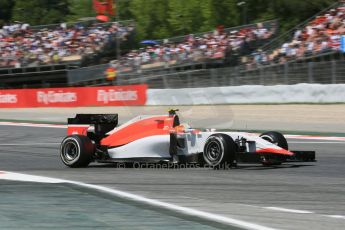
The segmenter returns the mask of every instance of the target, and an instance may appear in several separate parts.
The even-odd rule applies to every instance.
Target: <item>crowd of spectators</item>
[[[323,14],[318,16],[300,29],[296,30],[292,35],[292,39],[284,43],[279,47],[270,52],[266,52],[263,50],[258,50],[249,57],[244,57],[242,62],[247,65],[247,68],[256,68],[257,66],[273,64],[282,64],[288,61],[296,60],[314,55],[338,51],[340,48],[341,35],[345,35],[345,4],[334,9],[332,9]]]
[[[24,23],[20,24],[4,25],[0,30],[0,67],[16,67],[44,65],[79,60],[85,55],[99,51],[112,37],[116,36],[116,32],[121,34],[118,36],[124,36],[134,28],[121,26],[116,23],[107,23],[103,24],[97,23],[77,23],[69,26],[65,23],[55,26],[50,27],[48,26],[37,29],[30,27],[30,25]]]
[[[248,69],[255,68],[259,66],[284,63],[315,55],[337,51],[340,49],[341,36],[345,34],[345,2],[340,5],[318,16],[307,24],[294,32],[287,41],[278,47],[270,51],[258,49],[253,53],[253,43],[262,45],[261,41],[265,42],[272,39],[277,30],[277,25],[274,23],[250,25],[237,29],[226,29],[219,27],[212,32],[196,35],[191,34],[177,41],[167,39],[144,47],[138,50],[133,50],[121,57],[116,66],[125,69],[135,70],[143,68],[188,63],[193,63],[217,60],[223,61],[233,54],[241,57],[241,63],[246,65]],[[70,26],[65,23],[59,25],[36,28],[24,23],[17,23],[3,26],[0,30],[0,68],[46,65],[64,62],[81,60],[83,56],[100,51],[108,41],[119,33],[122,38],[135,28],[112,23],[77,23]]]
[[[192,34],[184,37],[180,42],[165,40],[156,44],[150,45],[147,46],[138,50],[133,50],[121,58],[120,63],[121,67],[132,69],[139,69],[145,66],[154,67],[164,65],[178,64],[192,62],[200,62],[210,60],[224,60],[229,55],[233,53],[240,53],[245,51],[251,43],[258,41],[266,41],[274,35],[276,31],[276,21],[269,24],[264,24],[260,23],[253,25],[245,26],[237,30],[226,30],[222,27],[218,27],[215,31],[207,33],[197,36]]]

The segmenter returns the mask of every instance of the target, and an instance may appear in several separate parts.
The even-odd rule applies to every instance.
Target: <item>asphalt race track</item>
[[[263,167],[259,165],[243,165],[236,169],[228,170],[213,170],[205,168],[174,169],[128,168],[116,167],[112,165],[92,165],[88,168],[82,169],[71,169],[64,166],[60,160],[58,154],[59,143],[65,135],[65,129],[9,126],[0,126],[0,171],[16,172],[71,180],[100,185],[178,205],[212,213],[276,229],[345,229],[345,141],[328,141],[289,139],[290,149],[301,150],[316,150],[318,162],[302,164],[295,163],[276,167]],[[0,188],[6,187],[0,184]],[[1,194],[4,190],[0,189]],[[135,229],[132,225],[131,229]]]

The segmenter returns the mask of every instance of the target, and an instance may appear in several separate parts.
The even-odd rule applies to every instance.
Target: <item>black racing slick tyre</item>
[[[269,131],[271,132],[266,132],[260,135],[261,138],[278,146],[286,150],[288,150],[288,144],[286,138],[281,133],[273,131]]]
[[[236,144],[230,136],[223,134],[214,134],[209,137],[206,141],[204,148],[203,155],[204,160],[206,164],[215,169],[227,169],[231,167],[236,165],[235,159],[236,149],[237,149]]]
[[[78,135],[70,135],[72,136],[67,136],[62,142],[60,148],[60,156],[63,163],[67,166],[74,168],[87,167],[91,161],[95,150],[94,145],[90,139],[86,136]]]
[[[267,132],[260,135],[261,138],[286,150],[288,150],[288,144],[286,139],[281,133],[273,131],[269,131],[271,132]],[[268,157],[269,156],[264,156],[262,163],[264,166],[268,166],[281,165],[286,159],[276,156],[276,158]]]

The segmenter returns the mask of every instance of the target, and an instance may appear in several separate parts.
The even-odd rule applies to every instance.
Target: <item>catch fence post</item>
[[[165,75],[161,76],[163,85],[162,86],[161,88],[164,89],[168,89],[173,87],[169,87],[169,84],[166,78],[166,75],[164,76]]]
[[[191,74],[189,71],[187,74],[187,84],[188,88],[192,88],[192,85]]]
[[[215,69],[212,69],[211,68],[210,73],[212,77],[211,76],[212,81],[211,84],[208,85],[216,87],[218,86],[218,81],[216,80],[218,80],[217,76],[216,71]]]
[[[259,67],[260,79],[260,85],[265,85],[264,80],[263,72],[264,74],[263,67],[261,66]]]
[[[236,66],[234,69],[234,74],[233,76],[230,72],[230,84],[231,86],[235,86],[238,85],[239,71],[240,73],[239,66]]]
[[[330,83],[335,84],[337,83],[337,71],[336,73],[337,69],[336,62],[335,60],[332,60],[332,66],[331,64],[332,68],[332,82]]]
[[[313,83],[314,81],[314,71],[313,66],[314,68],[314,64],[313,62],[309,62],[308,65],[308,81],[309,83]]]
[[[289,70],[289,65],[287,61],[284,65],[284,80],[285,84],[287,84],[288,86],[289,82],[289,76],[288,78]]]

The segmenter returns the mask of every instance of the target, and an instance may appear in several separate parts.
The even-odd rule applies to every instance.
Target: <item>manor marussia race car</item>
[[[62,142],[60,148],[60,156],[64,164],[70,167],[86,167],[90,162],[109,163],[117,163],[121,162],[160,163],[168,162],[175,164],[201,164],[216,168],[236,166],[238,162],[254,163],[261,163],[265,165],[271,165],[294,161],[315,161],[315,151],[289,151],[287,142],[283,135],[277,132],[266,132],[259,136],[254,134],[241,132],[220,132],[208,129],[204,130],[192,129],[187,124],[181,125],[176,110],[171,110],[168,115],[156,116],[139,116],[117,127],[118,123],[118,114],[77,114],[75,118],[68,118],[68,135]]]

